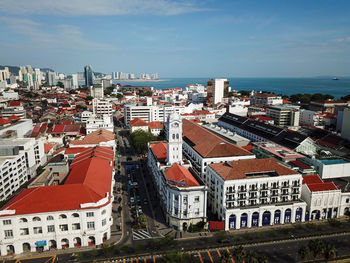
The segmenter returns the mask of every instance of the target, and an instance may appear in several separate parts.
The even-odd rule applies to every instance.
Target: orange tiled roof
[[[150,122],[148,125],[149,128],[152,129],[161,129],[163,128],[163,124],[162,124],[158,121],[153,121],[155,122]]]
[[[153,152],[156,156],[159,161],[165,161],[165,160],[167,157],[167,144],[164,142],[160,142],[156,143],[153,143],[150,145],[153,151]]]
[[[221,138],[217,136],[211,132],[200,126],[191,121],[184,119],[183,122],[183,134],[185,142],[189,140],[193,147],[202,157],[209,158],[215,157],[236,156],[241,156],[252,155],[252,153]]]
[[[136,118],[130,121],[129,122],[130,126],[135,126],[133,127],[138,126],[146,126],[148,125],[147,122],[146,122],[143,120],[139,118]]]
[[[70,144],[74,145],[89,144],[98,144],[102,142],[106,142],[109,141],[114,140],[114,133],[110,131],[104,129],[100,129],[98,130],[87,135],[86,135],[84,139],[80,140],[76,140],[70,141]]]
[[[165,174],[167,178],[169,183],[177,186],[182,187],[201,186],[198,182],[189,171],[189,170],[182,166],[176,163],[169,168],[165,170]]]
[[[247,178],[247,174],[257,173],[272,172],[276,172],[279,176],[286,175],[293,175],[298,173],[286,167],[273,158],[269,158],[267,159],[250,159],[244,160],[232,161],[228,163],[217,163],[209,165],[215,172],[225,180],[232,180],[243,179]]]

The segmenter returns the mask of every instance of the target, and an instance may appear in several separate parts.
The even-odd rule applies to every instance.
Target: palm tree
[[[258,263],[269,263],[269,261],[266,255],[259,254],[257,257],[258,261]]]
[[[237,263],[242,262],[243,258],[245,258],[245,256],[246,252],[244,248],[240,245],[240,246],[235,247],[233,251],[233,256],[237,259]]]
[[[324,242],[322,240],[318,239],[314,240],[310,240],[308,244],[309,249],[313,256],[314,261],[318,255],[322,253],[324,245]]]
[[[226,251],[223,251],[220,258],[220,263],[227,263],[231,262],[231,258],[230,254]]]
[[[300,247],[298,251],[299,257],[300,255],[301,260],[304,260],[309,255],[310,251],[308,246],[303,245],[303,246]]]
[[[246,258],[246,263],[258,263],[258,258],[256,252],[251,250],[248,250],[246,253],[245,260]]]
[[[324,244],[323,250],[322,252],[324,256],[325,262],[327,263],[330,258],[334,258],[336,255],[336,249],[334,245],[329,243],[325,243],[327,244]]]

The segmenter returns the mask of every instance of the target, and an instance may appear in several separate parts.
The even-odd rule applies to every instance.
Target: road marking
[[[221,254],[218,248],[217,250],[217,254],[218,252],[219,257],[221,257]]]
[[[200,252],[198,252],[199,260],[200,258],[201,263],[204,263],[201,256]]]
[[[144,263],[147,263],[147,259],[145,257],[144,259]]]
[[[153,262],[156,263],[156,259],[157,258],[153,257]]]
[[[236,263],[235,262],[228,248],[227,249],[228,254],[229,253],[232,263]]]
[[[214,262],[210,253],[209,250],[207,252],[212,263],[214,263]]]

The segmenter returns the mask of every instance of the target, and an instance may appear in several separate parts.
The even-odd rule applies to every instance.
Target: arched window
[[[80,216],[79,215],[78,213],[74,213],[73,212],[72,217],[76,218]]]
[[[48,216],[47,217],[47,221],[54,220],[54,217],[50,215]]]
[[[172,134],[172,138],[175,139],[175,134]]]
[[[19,221],[20,223],[24,223],[29,221],[25,218],[20,218]]]
[[[179,139],[179,134],[176,134],[176,139]]]
[[[104,210],[101,212],[101,216],[102,215],[106,214],[106,210]]]
[[[61,219],[66,219],[68,217],[64,214],[62,214],[58,217]]]
[[[42,220],[38,217],[34,217],[33,220],[34,221],[40,221]]]

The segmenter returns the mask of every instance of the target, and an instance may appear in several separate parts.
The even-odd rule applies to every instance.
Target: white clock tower
[[[167,124],[168,128],[167,137],[167,163],[168,165],[172,165],[174,163],[182,163],[182,120],[180,115],[176,113],[173,113],[168,116]]]

